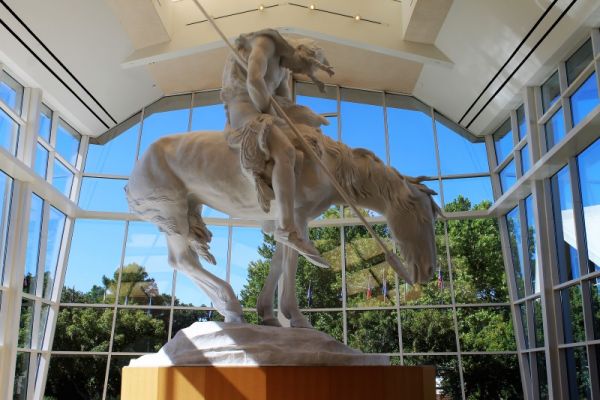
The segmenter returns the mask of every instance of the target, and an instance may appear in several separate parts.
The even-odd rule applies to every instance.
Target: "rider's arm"
[[[267,71],[269,59],[274,55],[275,50],[275,46],[272,40],[264,36],[253,39],[252,48],[248,60],[247,88],[251,99],[257,109],[262,113],[268,113],[270,108],[270,94],[265,79]]]

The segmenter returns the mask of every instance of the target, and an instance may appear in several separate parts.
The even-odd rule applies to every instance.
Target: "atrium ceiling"
[[[572,48],[588,34],[590,27],[600,25],[600,2],[595,0],[378,0],[367,2],[359,0],[298,0],[294,2],[259,0],[200,0],[231,40],[241,33],[275,26],[285,34],[313,37],[325,50],[337,73],[324,81],[338,85],[411,94],[477,134],[491,133],[507,110],[520,104],[524,86],[541,84],[568,48]],[[25,85],[44,88],[45,100],[67,117],[82,133],[97,136],[163,95],[220,87],[221,73],[226,51],[224,44],[191,0],[57,0],[41,2],[34,0],[0,0],[0,41],[2,45],[0,61],[29,80]]]

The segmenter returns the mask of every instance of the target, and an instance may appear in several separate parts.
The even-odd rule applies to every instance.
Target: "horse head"
[[[394,201],[389,203],[385,212],[385,216],[393,238],[405,262],[406,266],[412,274],[413,283],[424,283],[432,278],[437,261],[434,224],[437,215],[442,216],[441,210],[437,205],[432,197],[436,192],[422,184],[423,178],[410,178],[399,175],[402,182]]]

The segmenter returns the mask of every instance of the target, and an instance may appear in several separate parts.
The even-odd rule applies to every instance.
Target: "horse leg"
[[[282,326],[274,315],[273,310],[273,301],[278,281],[282,273],[282,266],[284,250],[285,246],[277,242],[275,252],[271,261],[271,264],[268,276],[257,300],[257,311],[263,325],[276,326]]]
[[[233,290],[229,284],[202,268],[198,259],[198,255],[192,247],[186,237],[179,235],[173,235],[167,234],[168,254],[170,266],[182,272],[192,279],[210,298],[214,306],[225,318],[225,322],[235,322],[239,323],[243,322],[242,308],[235,295]]]
[[[300,311],[298,304],[296,290],[296,275],[298,259],[298,252],[291,248],[285,246],[283,250],[283,285],[281,299],[280,309],[284,316],[290,320],[290,326],[297,328],[312,328],[312,325]]]

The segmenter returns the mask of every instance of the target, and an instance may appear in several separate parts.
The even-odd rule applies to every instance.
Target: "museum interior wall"
[[[485,135],[476,135],[416,97],[400,93],[329,84],[323,94],[305,81],[294,81],[294,99],[330,120],[323,133],[352,147],[365,147],[404,175],[428,177],[424,183],[439,194],[434,198],[446,215],[435,224],[438,267],[431,283],[410,286],[400,279],[385,261],[385,256],[348,208],[334,206],[310,224],[310,237],[333,268],[319,270],[302,258],[298,267],[297,290],[302,310],[314,327],[363,352],[389,355],[394,365],[436,364],[437,390],[441,398],[600,398],[600,138],[600,30],[592,29],[574,45],[564,51],[540,84],[523,88],[516,103]],[[176,132],[223,130],[225,117],[218,90],[193,91],[161,97],[96,137],[79,132],[42,89],[25,86],[22,78],[0,58],[0,362],[0,397],[19,399],[118,399],[122,367],[138,356],[156,351],[179,330],[197,321],[222,321],[205,294],[187,278],[168,266],[165,239],[155,226],[130,215],[123,190],[134,164],[154,140]],[[205,206],[201,214],[214,235],[210,246],[218,264],[204,267],[232,285],[248,322],[257,323],[256,300],[273,256],[274,242],[255,221],[234,218]],[[372,210],[362,210],[383,240],[393,246],[383,217]]]

